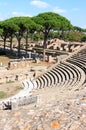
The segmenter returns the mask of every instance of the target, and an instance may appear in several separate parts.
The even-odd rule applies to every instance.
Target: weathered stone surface
[[[56,102],[52,102],[47,104],[43,106],[36,106],[38,107],[30,106],[25,106],[13,111],[9,110],[5,111],[1,110],[0,113],[0,130],[56,130],[54,129],[61,130],[86,130],[86,102],[83,101],[81,97],[79,99],[79,97],[76,99],[67,99],[62,101]]]

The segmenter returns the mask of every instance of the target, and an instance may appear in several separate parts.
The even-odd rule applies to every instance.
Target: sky
[[[65,17],[69,20],[70,20],[71,24],[75,25],[73,26],[78,26],[82,28],[86,28],[86,0],[0,0],[0,21],[13,17],[18,16],[30,16],[30,17],[38,15],[39,13],[48,12],[54,12],[59,14]]]

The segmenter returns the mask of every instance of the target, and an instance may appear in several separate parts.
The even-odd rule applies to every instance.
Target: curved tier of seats
[[[60,87],[64,86],[66,82],[64,81],[67,81],[69,79],[68,75],[66,71],[65,72],[63,67],[63,70],[60,65],[59,67],[55,67],[55,69],[58,75],[58,70],[61,75],[61,81],[59,81],[63,83],[60,84]],[[58,85],[58,84],[57,83],[57,85]]]
[[[67,88],[71,87],[69,86],[73,87],[81,85],[84,81],[85,80],[85,74],[83,70],[77,66],[75,65],[71,65],[70,63],[64,62],[66,63],[61,63],[61,64],[53,68],[53,69],[46,73],[41,76],[33,81],[33,83],[37,83],[36,87],[37,85],[37,88],[41,88],[57,86],[63,88],[61,87]],[[84,78],[81,77],[83,77],[84,75]],[[81,82],[80,84],[78,83]]]
[[[73,56],[68,59],[67,62],[71,62],[69,63],[74,64],[81,68],[85,73],[86,75],[86,49],[81,50],[80,52]]]
[[[40,84],[38,88],[48,87],[51,86],[51,87],[55,86],[69,88],[75,88],[75,89],[80,87],[85,81],[86,79],[85,80],[86,64],[86,53],[85,55],[86,49],[84,49],[78,52],[66,60],[66,62],[63,62],[58,65],[54,66],[54,68],[53,68],[48,72],[44,74],[37,79],[34,79],[36,80],[32,82],[36,83],[34,82],[39,82],[40,79]],[[84,57],[84,58],[81,57],[85,56]]]
[[[67,74],[66,74],[66,80],[68,81],[65,83],[64,88],[66,86],[67,89],[67,86],[71,85],[72,86],[77,82],[78,79],[78,76],[80,75],[78,73],[80,73],[76,69],[73,69],[73,67],[71,67],[71,64],[70,67],[67,65],[66,64],[61,64],[61,66],[60,66],[62,69],[64,69],[64,70]],[[79,75],[77,76],[77,74]],[[72,68],[72,69],[71,68]]]
[[[34,86],[37,86],[34,88],[43,88],[48,87],[52,86],[51,87],[55,86],[69,88],[69,87],[73,87],[77,86],[78,87],[82,84],[84,83],[85,79],[86,65],[85,67],[86,62],[85,64],[86,60],[86,53],[85,55],[86,49],[82,49],[84,50],[80,50],[76,53],[70,57],[64,62],[60,63],[60,64],[55,66],[50,70],[41,76],[36,79],[32,81]],[[82,57],[83,55],[83,59]]]
[[[79,80],[80,76],[80,74],[77,68],[73,66],[70,64],[69,65],[66,61],[66,63],[62,63],[63,68],[64,67],[67,72],[68,70],[68,72],[70,79],[71,80],[68,80],[66,87],[71,85],[72,86],[76,86],[74,85],[78,82],[76,81]]]
[[[72,64],[73,70],[74,68],[77,72],[76,83],[72,85],[72,87],[75,87],[75,89],[81,87],[82,85],[85,81],[86,77],[85,76],[85,72],[79,67],[74,64]],[[66,61],[66,63],[67,63],[67,62]],[[70,66],[71,66],[71,65],[70,64]],[[74,79],[75,79],[75,78],[74,77]],[[73,80],[73,82],[74,82],[74,81]],[[70,87],[71,87],[71,86],[70,86]]]
[[[80,60],[71,58],[68,60],[66,60],[72,64],[74,64],[79,67],[86,73],[86,63]]]
[[[81,73],[81,78],[79,82],[79,87],[81,85],[81,83],[83,83],[86,82],[86,48],[81,50],[81,51],[68,59],[67,59],[67,62],[71,63],[72,65],[76,65],[78,68],[81,69],[80,73]],[[83,85],[83,84],[82,85]]]

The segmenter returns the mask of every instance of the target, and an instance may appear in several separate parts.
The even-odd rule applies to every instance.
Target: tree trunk
[[[28,45],[28,31],[27,29],[26,36],[26,55],[27,57],[27,53]]]
[[[64,37],[64,31],[62,29],[61,38],[62,40]]]
[[[10,42],[10,50],[12,53],[12,37],[11,35]]]
[[[46,54],[45,48],[43,48],[43,61],[45,61],[45,52]]]
[[[20,48],[22,36],[21,37],[20,33],[16,33],[16,37],[18,42],[18,56],[20,56]]]
[[[6,48],[6,38],[4,38],[4,52]]]
[[[20,48],[21,38],[19,38],[18,41],[18,56],[20,56]]]
[[[46,34],[45,33],[44,37],[43,50],[43,61],[45,61],[46,48],[46,43],[48,35]]]

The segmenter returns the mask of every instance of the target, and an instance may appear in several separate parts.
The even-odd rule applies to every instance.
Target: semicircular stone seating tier
[[[72,89],[76,90],[77,89],[81,89],[81,87],[86,81],[86,46],[83,47],[79,49],[81,50],[79,50],[75,53],[69,56],[58,64],[58,63],[56,64],[45,73],[40,75],[39,77],[32,79],[22,81],[22,84],[24,88],[21,92],[14,96],[10,98],[4,100],[4,103],[5,102],[14,100],[15,97],[16,99],[16,101],[19,97],[28,96],[33,89],[39,89],[49,87],[58,87],[64,90],[65,89],[70,89],[68,90]],[[3,101],[1,102],[0,103],[1,104]]]
[[[80,72],[76,67],[77,66],[74,66],[69,63],[69,65],[66,61],[66,63],[64,63],[61,65],[65,68],[63,69],[67,69],[65,70],[67,71],[70,78],[69,79],[68,81],[67,79],[66,89],[69,85],[70,88],[70,85],[73,89],[73,86],[77,85],[77,83],[81,77],[81,73]]]
[[[63,63],[62,63],[54,68],[50,71],[44,74],[38,78],[32,81],[34,85],[34,82],[37,88],[54,87],[52,86],[60,87],[65,89],[70,88],[68,89],[72,88],[71,89],[75,87],[76,90],[76,85],[78,89],[84,82],[85,80],[85,74],[83,70],[77,66],[73,64],[72,66],[70,63],[65,63],[67,62]]]
[[[86,80],[86,74],[85,76],[86,72],[86,46],[85,46],[76,53],[64,61],[60,63],[61,64],[55,66],[50,70],[46,73],[36,79],[32,81],[33,83],[34,85],[35,83],[34,87],[36,85],[37,88],[54,87],[53,86],[70,89],[71,87],[71,89],[75,89],[79,88],[78,89],[83,85]],[[40,79],[40,83],[39,81]]]
[[[80,78],[78,70],[74,68],[70,65],[69,67],[68,64],[62,63],[60,67],[61,68],[63,69],[65,74],[65,78],[66,82],[64,82],[64,87],[63,85],[64,89],[71,85],[71,86],[75,85],[76,81],[77,82],[79,76]],[[66,87],[65,88],[65,86],[66,86]]]

